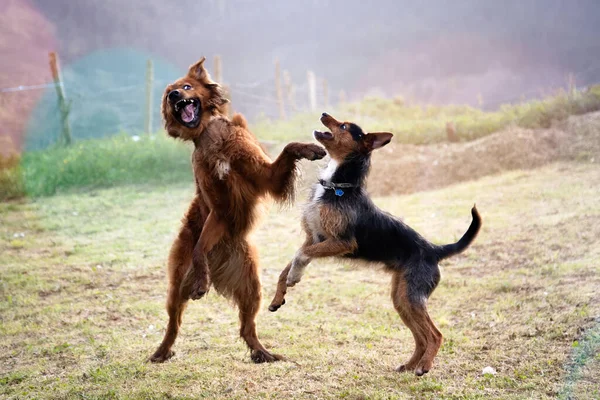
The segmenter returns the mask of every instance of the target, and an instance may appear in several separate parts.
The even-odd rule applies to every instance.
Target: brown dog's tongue
[[[181,116],[182,120],[187,123],[192,121],[194,118],[194,106],[193,104],[189,104],[182,109]]]

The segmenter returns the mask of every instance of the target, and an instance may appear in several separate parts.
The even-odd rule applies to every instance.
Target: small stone
[[[482,373],[484,375],[496,375],[496,370],[492,367],[490,366],[486,366],[488,367],[483,368]]]

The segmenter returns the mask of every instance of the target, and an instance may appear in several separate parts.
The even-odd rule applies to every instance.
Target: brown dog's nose
[[[322,117],[328,117],[329,115],[327,113],[323,112],[322,115]]]
[[[181,92],[180,94],[179,90],[174,90],[170,92],[169,91],[168,97],[169,101],[173,102],[181,98]]]

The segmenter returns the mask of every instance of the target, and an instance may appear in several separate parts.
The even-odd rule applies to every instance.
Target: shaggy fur
[[[325,156],[325,150],[316,144],[289,143],[274,163],[267,157],[256,139],[250,132],[242,115],[235,115],[230,121],[224,114],[224,106],[227,102],[219,85],[211,80],[203,65],[204,58],[189,68],[188,74],[166,88],[162,102],[162,112],[167,133],[172,137],[193,142],[195,146],[192,158],[196,187],[196,194],[183,220],[183,225],[171,249],[168,264],[169,280],[167,306],[169,320],[163,341],[151,358],[152,362],[163,362],[174,354],[171,349],[181,324],[183,312],[189,299],[199,299],[213,286],[219,293],[234,300],[239,308],[240,334],[250,348],[252,360],[257,363],[275,361],[281,357],[268,352],[259,341],[255,321],[260,305],[261,291],[256,250],[248,241],[248,235],[255,224],[258,204],[265,195],[270,195],[279,201],[289,201],[293,194],[296,163],[299,159],[317,160]]]
[[[409,361],[397,368],[398,371],[414,371],[419,376],[429,371],[442,342],[442,335],[428,315],[425,303],[440,281],[439,261],[465,250],[475,238],[481,226],[481,218],[474,206],[472,210],[472,223],[463,237],[457,243],[440,246],[432,244],[404,223],[376,207],[365,192],[365,182],[370,168],[371,152],[391,142],[392,134],[384,132],[365,134],[359,126],[349,122],[339,122],[327,114],[323,114],[321,121],[331,132],[315,132],[314,136],[327,150],[331,158],[329,165],[322,173],[320,181],[313,189],[310,201],[303,214],[302,225],[306,235],[306,241],[280,275],[276,294],[269,308],[273,312],[284,304],[287,287],[291,287],[300,282],[304,269],[312,259],[324,257],[342,257],[383,264],[392,274],[392,298],[394,306],[403,321],[412,331],[416,345],[414,353]]]

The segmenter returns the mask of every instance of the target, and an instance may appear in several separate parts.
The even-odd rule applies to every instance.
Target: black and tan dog
[[[392,139],[392,134],[385,132],[365,134],[358,125],[348,122],[340,122],[324,112],[320,120],[331,132],[314,132],[314,136],[327,150],[331,158],[318,183],[313,189],[309,202],[303,214],[302,225],[307,236],[305,242],[280,276],[276,294],[269,309],[275,311],[285,303],[286,290],[299,282],[305,268],[313,258],[330,257],[342,257],[384,264],[387,270],[392,272],[392,299],[395,308],[404,322],[412,332],[416,345],[415,351],[409,361],[397,368],[398,371],[415,371],[416,375],[422,375],[432,368],[434,358],[442,343],[442,335],[428,315],[426,304],[429,297],[440,281],[439,261],[465,250],[475,238],[481,226],[481,218],[474,206],[471,211],[473,220],[466,233],[457,243],[439,246],[431,243],[401,221],[376,207],[365,191],[365,181],[370,168],[371,152],[386,145]]]

